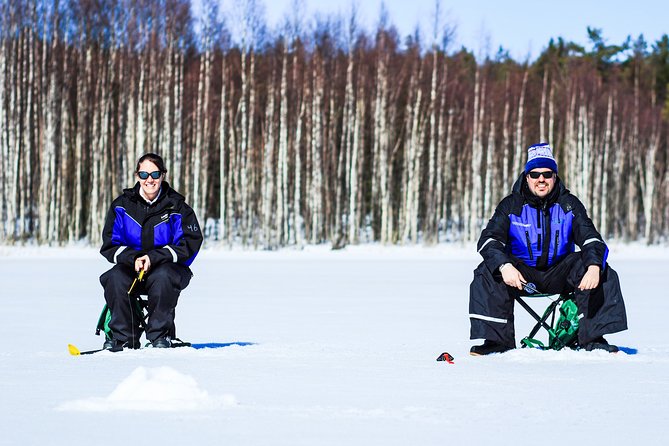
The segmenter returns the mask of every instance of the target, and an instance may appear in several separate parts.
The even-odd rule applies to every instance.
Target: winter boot
[[[470,349],[470,355],[474,356],[478,356],[487,355],[495,353],[502,353],[512,349],[512,348],[496,342],[488,340],[485,340],[482,345],[474,346]]]
[[[114,352],[122,351],[124,349],[139,349],[141,345],[139,341],[134,340],[122,341],[114,339],[106,339],[103,345],[103,349],[108,350]]]
[[[157,339],[153,341],[152,340],[152,344],[153,348],[171,348],[172,344],[170,338],[166,337],[157,338]]]
[[[595,339],[588,343],[584,345],[584,349],[587,351],[599,350],[603,350],[612,353],[617,353],[619,350],[617,346],[609,344],[601,335],[600,337]]]

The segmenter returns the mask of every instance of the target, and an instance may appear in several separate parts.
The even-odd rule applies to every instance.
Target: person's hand
[[[600,267],[596,265],[590,265],[577,288],[582,291],[585,290],[590,290],[595,288],[599,285]]]
[[[135,259],[135,271],[137,272],[141,271],[148,272],[151,267],[151,263],[148,255],[144,255]]]
[[[522,290],[523,288],[523,283],[527,282],[523,276],[512,264],[508,263],[501,270],[502,277],[505,284],[512,287]]]

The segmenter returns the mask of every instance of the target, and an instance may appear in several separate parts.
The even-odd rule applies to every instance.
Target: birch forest
[[[281,26],[269,29],[260,0],[234,0],[226,11],[220,2],[204,0],[197,15],[187,0],[0,0],[0,243],[64,244],[78,242],[99,245],[105,216],[112,200],[133,183],[136,158],[149,151],[161,154],[168,167],[167,181],[188,199],[205,230],[207,244],[238,245],[261,249],[329,243],[334,249],[357,243],[410,244],[476,240],[494,210],[523,169],[528,145],[546,140],[553,146],[563,181],[584,203],[594,223],[606,239],[663,243],[669,236],[669,194],[668,131],[669,37],[650,43],[641,36],[610,44],[604,30],[588,29],[589,41],[584,47],[555,37],[535,61],[514,61],[503,48],[483,58],[453,44],[453,28],[440,19],[439,2],[435,2],[434,27],[401,37],[383,9],[373,30],[361,28],[354,9],[345,16],[301,17],[299,0]]]

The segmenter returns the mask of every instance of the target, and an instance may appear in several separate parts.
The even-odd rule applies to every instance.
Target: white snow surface
[[[251,342],[255,344],[214,349],[147,349],[73,357],[66,351],[69,342],[84,350],[99,348],[103,340],[93,334],[103,302],[98,276],[111,266],[93,248],[0,247],[0,445],[123,445],[135,443],[169,445],[397,445],[489,444],[520,445],[562,443],[624,445],[665,443],[669,431],[669,337],[667,333],[669,252],[666,246],[612,245],[609,263],[620,275],[630,329],[607,337],[611,343],[638,349],[638,354],[573,351],[548,352],[524,349],[487,357],[472,357],[467,352],[476,341],[469,341],[468,292],[473,270],[480,260],[473,245],[391,248],[370,245],[335,251],[320,247],[270,252],[205,248],[192,267],[195,277],[180,298],[177,314],[178,337],[193,342]],[[516,307],[516,341],[529,332],[533,321]],[[456,357],[453,365],[435,360],[444,350]],[[545,301],[531,304],[539,309]]]

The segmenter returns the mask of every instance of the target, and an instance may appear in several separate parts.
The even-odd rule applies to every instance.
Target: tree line
[[[169,183],[187,197],[203,224],[208,243],[238,244],[268,249],[289,245],[331,243],[333,247],[372,241],[397,244],[473,240],[523,169],[528,145],[545,140],[553,146],[565,185],[580,197],[605,238],[659,242],[669,235],[668,132],[669,37],[650,43],[642,37],[610,45],[599,29],[590,29],[587,48],[559,38],[551,40],[536,61],[514,61],[504,49],[479,60],[466,48],[452,49],[453,28],[439,21],[438,2],[431,34],[400,37],[384,10],[372,32],[359,27],[354,10],[346,17],[320,16],[303,23],[296,14],[275,30],[268,30],[259,0],[237,0],[226,21],[216,1],[203,1],[203,12],[195,17],[187,0],[1,0],[0,5],[0,242],[9,243],[31,240],[48,245],[84,240],[98,245],[104,218],[112,199],[132,183],[136,158],[147,151],[157,152],[166,159]]]

